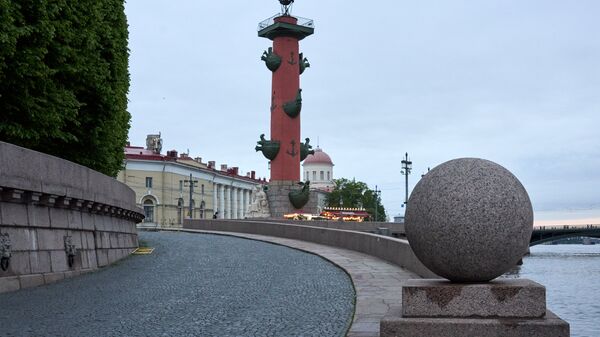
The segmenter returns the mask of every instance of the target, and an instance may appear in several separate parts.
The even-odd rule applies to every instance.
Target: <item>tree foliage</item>
[[[128,33],[123,0],[0,0],[0,140],[54,155],[73,161],[112,176],[116,176],[122,165],[130,118],[127,108],[127,95],[129,84],[127,39]]]
[[[327,197],[326,202],[328,206],[333,207],[363,208],[371,215],[371,219],[375,219],[375,210],[377,204],[377,219],[374,221],[387,221],[387,217],[384,206],[381,203],[380,198],[376,197],[375,192],[368,187],[366,183],[358,181],[341,178],[339,179],[334,179],[334,189]]]

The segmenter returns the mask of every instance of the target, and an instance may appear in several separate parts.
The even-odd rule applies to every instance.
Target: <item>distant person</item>
[[[212,218],[215,219],[219,218],[218,217],[218,213],[220,213],[218,211],[214,213]]]

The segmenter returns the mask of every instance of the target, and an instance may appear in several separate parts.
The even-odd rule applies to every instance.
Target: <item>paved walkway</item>
[[[139,238],[156,248],[153,254],[144,256],[132,256],[102,270],[53,284],[0,295],[0,336],[255,336],[344,336],[351,321],[355,295],[350,279],[343,271],[318,256],[281,246],[227,236],[168,232],[151,233],[142,231]],[[363,298],[365,292],[378,292],[377,284],[364,288],[359,285],[358,309],[368,304]],[[372,265],[353,264],[356,271],[362,271],[364,277],[371,277]],[[321,251],[326,256],[328,251],[323,247]]]
[[[347,337],[379,337],[380,320],[387,315],[400,316],[401,308],[401,287],[404,280],[420,277],[415,274],[375,257],[357,252],[303,241],[250,234],[193,230],[184,230],[189,232],[208,233],[217,233],[223,235],[229,235],[279,244],[299,249],[319,255],[331,261],[341,267],[351,276],[356,292],[356,302],[355,315]]]

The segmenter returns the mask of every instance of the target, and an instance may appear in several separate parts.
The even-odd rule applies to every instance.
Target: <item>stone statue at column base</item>
[[[271,216],[269,206],[267,195],[262,185],[255,186],[255,190],[252,196],[252,200],[249,206],[246,214],[246,218],[267,218]]]

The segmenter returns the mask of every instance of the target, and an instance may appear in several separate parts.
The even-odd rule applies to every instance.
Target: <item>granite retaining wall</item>
[[[138,245],[136,226],[143,218],[142,210],[135,205],[135,193],[127,186],[110,177],[77,164],[55,157],[6,143],[0,141],[0,259],[4,256],[0,270],[0,292],[12,291],[48,283],[94,270],[128,256]]]
[[[327,228],[289,223],[250,220],[225,220],[221,219],[213,220],[206,219],[204,220],[185,220],[183,226],[187,229],[233,232],[254,234],[300,240],[352,250],[360,252],[383,259],[415,273],[424,278],[439,278],[419,261],[412,250],[407,240],[400,239],[368,233],[350,230]]]
[[[383,232],[387,232],[391,236],[398,238],[404,239],[406,238],[405,231],[405,223],[383,222],[376,222],[366,221],[362,222],[352,221],[317,221],[295,220],[285,220],[273,218],[268,219],[246,219],[250,221],[264,221],[288,224],[294,224],[306,226],[326,228],[367,232],[375,234],[383,234]]]

